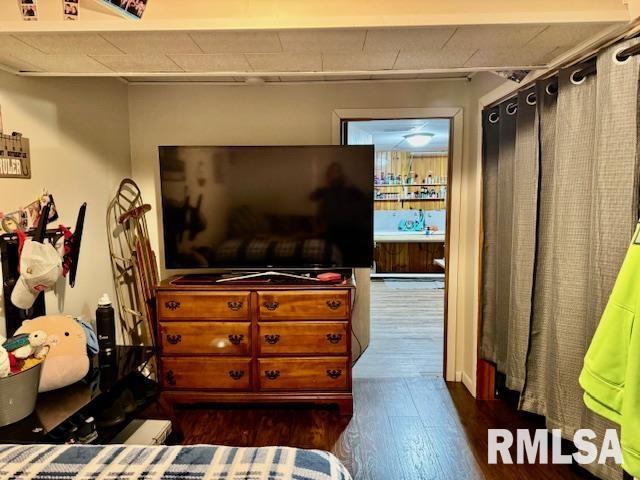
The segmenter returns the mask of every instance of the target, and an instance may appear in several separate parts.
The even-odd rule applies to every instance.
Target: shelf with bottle
[[[400,197],[398,198],[374,198],[374,202],[392,202],[390,201],[399,202],[410,202],[431,201],[445,201],[447,198],[414,198],[410,197],[408,198]]]
[[[399,174],[381,172],[380,176],[376,175],[374,177],[374,185],[382,187],[401,186],[447,186],[447,175],[438,175],[434,176],[431,171],[422,179],[417,173],[415,174],[410,170],[408,174],[403,176]]]
[[[391,184],[378,184],[374,184],[374,188],[380,188],[403,187],[446,187],[448,183],[434,183],[428,184],[424,183],[415,184],[411,183]]]
[[[403,191],[399,192],[382,191],[376,187],[374,189],[374,200],[386,200],[388,201],[393,200],[397,201],[416,200],[446,200],[447,189],[445,185],[437,189],[430,185],[427,186],[421,186],[419,190],[410,192],[407,186],[403,187]]]

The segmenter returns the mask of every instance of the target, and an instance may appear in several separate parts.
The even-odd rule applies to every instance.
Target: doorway
[[[371,144],[375,146],[374,191],[374,265],[371,273],[370,294],[370,345],[354,367],[354,377],[366,378],[425,376],[443,376],[445,351],[445,309],[446,261],[445,247],[447,243],[449,173],[451,162],[451,118],[419,118],[343,119],[341,123],[341,142],[348,145]]]

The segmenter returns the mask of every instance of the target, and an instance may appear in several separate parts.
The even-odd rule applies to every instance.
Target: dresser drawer
[[[249,292],[226,292],[222,293],[210,292],[160,292],[157,297],[158,311],[158,319],[163,320],[172,320],[176,319],[183,320],[248,320],[250,311],[249,300]]]
[[[164,388],[171,389],[201,389],[224,390],[250,390],[251,380],[250,358],[223,358],[201,357],[164,357],[161,359],[162,365],[162,383]]]
[[[258,343],[259,353],[264,355],[277,354],[329,354],[338,355],[347,353],[348,335],[348,322],[298,322],[282,321],[280,322],[260,322],[258,328]]]
[[[201,321],[193,322],[171,321],[169,322],[160,322],[159,331],[160,341],[163,355],[186,354],[191,355],[208,354],[247,355],[251,351],[250,322],[209,322]]]
[[[343,390],[348,388],[348,370],[347,365],[348,359],[344,357],[310,357],[308,358],[267,358],[258,359],[259,386],[261,390]]]
[[[270,319],[274,320],[285,319],[305,320],[310,319],[320,320],[349,319],[349,290],[324,291],[264,291],[258,292],[259,313],[260,319]]]

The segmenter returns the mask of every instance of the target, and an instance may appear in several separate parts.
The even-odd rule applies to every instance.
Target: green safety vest
[[[636,324],[640,318],[640,223],[639,223],[606,307],[585,358],[583,369],[579,378],[580,384],[585,391],[583,400],[589,409],[606,418],[620,425],[624,467],[627,472],[640,478],[640,324]]]

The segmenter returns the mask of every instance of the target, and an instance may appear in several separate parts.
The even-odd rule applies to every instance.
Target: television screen
[[[373,260],[373,186],[374,156],[373,146],[274,146],[256,147],[188,146],[159,146],[165,267],[169,269],[217,268],[224,269],[298,269],[371,267]]]

